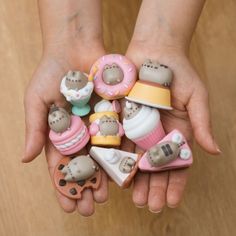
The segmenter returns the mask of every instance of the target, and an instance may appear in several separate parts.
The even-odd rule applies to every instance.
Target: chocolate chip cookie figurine
[[[70,115],[65,109],[52,105],[49,112],[48,119],[48,123],[50,128],[49,137],[51,141],[55,147],[61,154],[65,155],[69,155],[77,153],[80,150],[89,142],[90,136],[87,128],[81,118],[77,116]]]
[[[91,124],[90,125],[89,130],[91,137],[91,141],[92,145],[118,146],[119,146],[121,142],[121,138],[124,134],[124,130],[119,120],[118,112],[121,110],[118,101],[113,101],[113,102],[105,100],[101,101],[95,105],[94,109],[95,113],[91,115],[89,119]]]
[[[143,171],[157,172],[167,170],[189,167],[193,162],[191,149],[188,145],[186,140],[182,134],[178,130],[174,130],[171,132],[155,145],[148,150],[141,158],[139,164],[139,169]]]
[[[73,106],[72,109],[72,113],[75,115],[79,116],[83,116],[87,115],[90,111],[90,107],[87,103],[89,102],[94,86],[92,81],[89,81],[88,77],[86,74],[79,71],[69,71],[62,80],[61,83],[60,89],[61,93],[65,96],[66,100],[70,102]]]
[[[101,181],[101,174],[99,166],[97,165],[89,155],[82,155],[74,158],[65,157],[60,160],[55,169],[54,174],[54,181],[55,185],[59,192],[68,197],[74,199],[80,199],[82,191],[86,188],[98,189]]]
[[[92,158],[98,162],[99,164],[105,171],[117,184],[123,188],[124,188],[128,187],[132,180],[138,169],[138,164],[139,158],[140,156],[138,154],[132,153],[127,152],[116,149],[110,148],[104,148],[92,146],[90,150],[90,154]]]
[[[150,148],[164,138],[165,134],[160,118],[160,112],[155,108],[150,107],[132,102],[126,101],[124,109],[124,113],[123,126],[126,136],[140,147],[145,150]]]
[[[131,90],[127,98],[128,100],[149,106],[168,110],[172,109],[171,106],[171,97],[170,90],[169,86],[171,85],[173,74],[171,70],[167,65],[161,64],[155,61],[148,59],[142,65],[139,71],[139,79]]]

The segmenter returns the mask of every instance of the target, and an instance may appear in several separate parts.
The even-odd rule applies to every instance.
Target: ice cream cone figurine
[[[191,149],[188,145],[186,140],[182,134],[178,130],[174,130],[152,147],[144,154],[139,163],[139,169],[143,171],[159,172],[160,171],[189,167],[193,162]]]
[[[87,144],[90,138],[88,130],[81,118],[77,116],[70,115],[65,109],[57,107],[53,104],[49,112],[48,119],[48,123],[50,128],[49,137],[54,146],[64,155],[69,155],[77,153],[80,150]]]
[[[150,148],[164,138],[165,134],[160,118],[160,114],[158,110],[154,108],[132,102],[126,101],[124,109],[124,113],[123,126],[126,136],[140,147],[145,150]]]
[[[59,192],[68,197],[74,199],[81,199],[81,192],[86,188],[91,188],[96,189],[99,187],[101,180],[101,174],[99,166],[97,165],[89,155],[83,155],[72,158],[65,157],[60,160],[55,169],[54,174],[54,181],[55,185]]]
[[[95,113],[91,115],[89,119],[91,124],[89,128],[90,136],[91,134],[91,144],[94,145],[115,146],[119,146],[121,142],[121,137],[124,135],[124,131],[119,119],[118,113],[120,112],[120,106],[118,101],[113,101],[113,102],[105,100],[101,101],[95,105],[94,109]]]
[[[131,153],[111,148],[104,148],[92,146],[90,150],[90,154],[92,158],[98,162],[99,164],[105,171],[117,184],[123,188],[124,188],[128,187],[138,169],[138,165],[139,155],[134,153]]]
[[[61,83],[60,89],[61,93],[65,96],[66,100],[68,101],[73,105],[72,109],[72,113],[75,115],[79,116],[83,116],[87,115],[90,111],[90,106],[88,105],[94,86],[92,81],[89,81],[88,77],[86,74],[79,71],[69,71],[62,80]]]
[[[169,87],[172,81],[173,74],[169,67],[165,65],[152,60],[148,59],[142,65],[139,71],[139,80],[137,81],[127,97],[128,100],[149,106],[155,107],[157,108],[171,110],[171,95]]]

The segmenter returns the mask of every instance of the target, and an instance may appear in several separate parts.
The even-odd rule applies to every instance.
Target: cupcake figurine
[[[126,96],[129,92],[135,83],[137,74],[135,65],[126,57],[118,54],[109,54],[111,55],[106,55],[100,58],[95,62],[90,71],[89,79],[94,81],[94,89],[97,94],[103,98],[109,100],[113,100],[121,98]]]
[[[50,109],[48,117],[48,123],[50,128],[49,137],[54,146],[64,155],[71,155],[76,153],[84,147],[88,142],[90,138],[88,130],[81,118],[77,116],[69,115],[65,109],[57,107],[54,104]]]
[[[93,145],[114,146],[119,146],[121,142],[121,138],[124,134],[124,130],[120,122],[119,123],[119,118],[118,114],[120,111],[120,106],[118,101],[114,101],[112,102],[105,100],[101,101],[95,105],[94,109],[95,113],[90,116],[89,120],[91,124],[89,128],[89,130],[91,137],[91,144]]]
[[[123,126],[126,136],[140,147],[145,150],[150,148],[157,143],[163,138],[164,138],[165,134],[160,118],[160,114],[158,110],[154,108],[132,102],[126,101],[124,109],[124,113]]]
[[[171,99],[170,86],[173,78],[173,74],[169,67],[165,65],[152,60],[148,59],[142,65],[139,71],[139,80],[137,81],[127,97],[128,100],[149,106],[162,109],[170,110],[172,109],[171,104]]]
[[[193,162],[191,149],[188,145],[186,140],[180,131],[174,130],[165,137],[155,145],[148,150],[141,158],[139,164],[139,169],[143,171],[157,172],[166,170],[177,169],[187,167],[189,167]]]
[[[140,155],[133,153],[131,153],[111,148],[104,148],[92,146],[90,150],[90,154],[92,158],[98,162],[99,164],[105,171],[117,184],[123,188],[124,188],[128,187],[132,180],[138,169],[138,163]]]
[[[90,111],[90,107],[88,103],[92,94],[94,86],[92,81],[89,81],[88,77],[86,74],[79,71],[69,71],[62,80],[61,83],[60,89],[61,93],[65,96],[66,100],[69,102],[73,105],[72,109],[72,113],[75,115],[79,116],[83,116],[87,115]]]
[[[81,192],[86,188],[98,189],[101,181],[101,174],[99,166],[97,165],[89,155],[82,155],[73,158],[67,157],[62,158],[57,165],[54,171],[53,179],[56,187],[59,192],[68,197],[74,199],[81,199]]]

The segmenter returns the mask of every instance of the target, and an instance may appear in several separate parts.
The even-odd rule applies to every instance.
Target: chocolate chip
[[[97,179],[95,178],[94,178],[90,180],[92,183],[96,183]]]
[[[61,186],[65,186],[66,185],[66,181],[64,179],[60,179],[59,182],[60,187]]]
[[[64,167],[63,163],[62,165],[61,163],[58,167],[58,170],[62,170]]]
[[[72,195],[76,195],[77,193],[76,189],[75,188],[71,188],[70,191],[70,192]]]
[[[79,180],[78,182],[77,180],[77,184],[82,187],[85,183],[87,181],[83,180]]]

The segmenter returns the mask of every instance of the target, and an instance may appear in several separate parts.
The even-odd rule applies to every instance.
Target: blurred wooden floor
[[[176,210],[166,209],[160,216],[149,213],[147,209],[136,209],[132,203],[130,191],[120,191],[117,187],[112,185],[109,202],[104,205],[97,205],[95,215],[90,218],[85,218],[75,214],[65,214],[58,205],[50,182],[44,157],[43,155],[36,160],[32,164],[24,165],[20,162],[24,140],[24,117],[22,104],[24,89],[40,58],[41,52],[41,38],[36,1],[28,0],[16,1],[0,0],[0,80],[1,84],[0,101],[1,112],[0,119],[1,160],[0,171],[1,186],[0,191],[0,236],[69,236],[80,235],[84,236],[97,235],[150,236],[154,235],[163,236],[231,236],[236,235],[235,221],[236,217],[236,161],[235,157],[236,149],[236,32],[235,24],[236,12],[236,2],[232,0],[215,1],[211,0],[207,1],[192,43],[191,56],[193,62],[208,87],[210,93],[214,132],[223,151],[222,157],[211,157],[197,147],[193,150],[195,160],[182,205]],[[124,53],[132,32],[140,1],[134,0],[111,1],[107,0],[103,2],[104,14],[104,25],[105,43],[109,51]]]

